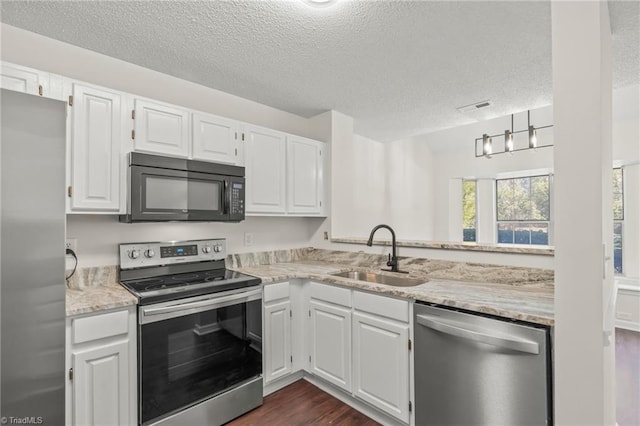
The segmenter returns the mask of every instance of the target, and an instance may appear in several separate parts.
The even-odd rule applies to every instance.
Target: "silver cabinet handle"
[[[532,354],[539,354],[539,343],[514,337],[494,334],[465,328],[461,327],[457,324],[449,322],[438,317],[434,317],[426,315],[416,315],[417,321],[420,325],[448,334],[458,337],[483,343],[499,347]]]

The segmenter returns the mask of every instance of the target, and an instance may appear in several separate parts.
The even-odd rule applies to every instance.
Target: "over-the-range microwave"
[[[218,221],[239,222],[245,219],[245,188],[244,167],[215,163],[132,152],[129,154],[128,181],[127,214],[119,216],[121,222],[209,221]]]

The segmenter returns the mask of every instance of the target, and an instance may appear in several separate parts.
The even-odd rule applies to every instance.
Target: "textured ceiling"
[[[342,0],[327,8],[314,8],[299,0],[243,1],[14,1],[3,0],[0,19],[5,23],[307,117],[331,109],[353,116],[357,133],[379,140],[392,140],[465,124],[480,118],[491,118],[548,104],[552,101],[550,3],[546,1],[526,2],[496,2],[356,1]],[[640,2],[610,2],[614,40],[616,86],[640,83]],[[480,115],[466,115],[456,111],[457,107],[488,99],[494,104]]]

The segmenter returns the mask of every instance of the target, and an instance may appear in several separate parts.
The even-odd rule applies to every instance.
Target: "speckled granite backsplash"
[[[399,268],[413,276],[427,276],[431,279],[455,280],[515,285],[528,285],[553,286],[554,270],[475,263],[470,263],[420,258],[400,257]],[[227,256],[227,267],[236,268],[282,263],[312,261],[318,261],[361,268],[377,269],[386,268],[387,256],[360,252],[354,252],[309,248],[237,254]]]
[[[115,265],[106,266],[82,268],[77,269],[73,276],[68,281],[68,288],[75,289],[84,289],[109,284],[118,283],[119,281],[118,267]]]
[[[552,286],[554,277],[553,270],[533,268],[439,260],[420,258],[400,257],[399,269],[408,272],[412,276],[426,276],[431,279],[455,280],[515,285],[529,285]],[[365,268],[374,270],[386,268],[387,256],[367,253],[307,248],[235,254],[227,255],[226,264],[228,268],[241,268],[272,264],[310,261],[349,266],[356,268]],[[69,281],[69,288],[80,289],[95,287],[107,283],[115,283],[119,281],[118,266],[111,266],[80,268]]]
[[[283,250],[233,254],[228,255],[226,259],[226,267],[231,268],[250,267],[254,266],[293,262],[309,259],[309,254],[316,250],[310,247],[300,248]]]

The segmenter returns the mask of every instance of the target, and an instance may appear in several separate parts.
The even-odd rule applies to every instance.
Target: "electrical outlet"
[[[246,232],[245,234],[244,232],[244,245],[247,246],[252,246],[254,241],[254,235],[255,234]]]
[[[67,238],[65,241],[65,249],[70,249],[77,253],[77,239],[73,238]]]

